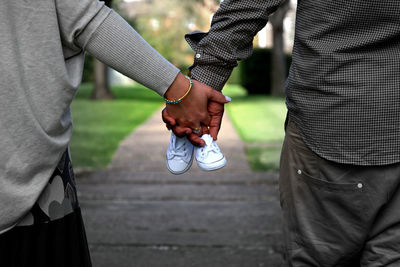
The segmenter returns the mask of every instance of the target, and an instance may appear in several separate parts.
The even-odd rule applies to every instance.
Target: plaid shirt
[[[400,0],[298,0],[293,59],[285,90],[287,95],[286,101],[290,116],[299,128],[308,147],[323,158],[341,163],[360,165],[382,165],[400,162]],[[252,42],[256,33],[265,26],[269,16],[281,4],[282,0],[225,0],[215,15],[209,33],[194,32],[186,35],[186,40],[196,52],[191,72],[194,78],[211,86],[220,91],[239,60],[249,57],[252,52]]]

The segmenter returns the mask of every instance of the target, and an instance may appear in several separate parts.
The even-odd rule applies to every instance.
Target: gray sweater
[[[46,185],[62,154],[66,150],[72,134],[72,121],[69,107],[81,81],[85,50],[112,67],[162,95],[172,83],[179,71],[154,50],[117,14],[96,0],[37,0],[33,1],[14,0],[0,2],[0,187],[0,234],[13,227],[23,215],[29,211]]]

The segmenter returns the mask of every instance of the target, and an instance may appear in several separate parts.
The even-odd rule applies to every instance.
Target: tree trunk
[[[91,96],[91,99],[95,100],[104,99],[113,99],[114,97],[109,87],[108,71],[108,67],[104,64],[95,58],[94,59],[94,89]]]
[[[287,12],[290,8],[290,0],[286,0],[275,13],[271,15],[269,19],[272,25],[273,29],[273,37],[272,60],[272,83],[271,94],[276,96],[280,96],[284,95],[284,85],[286,78],[286,56],[284,50],[284,38],[283,40],[284,27],[283,22]]]
[[[113,99],[114,97],[109,87],[108,71],[108,67],[101,62],[95,58],[94,59],[94,89],[91,96],[91,99],[95,100],[104,99]],[[111,4],[112,0],[106,0],[105,3],[108,7],[111,7]]]

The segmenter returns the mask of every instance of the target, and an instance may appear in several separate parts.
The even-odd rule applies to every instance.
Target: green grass
[[[70,144],[74,167],[80,167],[101,168],[106,166],[110,161],[113,154],[116,150],[119,143],[139,125],[152,115],[162,105],[162,99],[155,93],[141,86],[113,86],[112,90],[117,99],[110,101],[92,101],[88,99],[93,88],[91,84],[83,84],[80,88],[76,97],[71,106],[71,110],[74,118],[74,133]]]
[[[273,97],[264,95],[254,95],[248,96],[246,92],[242,87],[235,85],[228,85],[223,91],[224,94],[230,96],[233,100],[226,107],[228,113],[234,125],[240,136],[246,145],[246,150],[250,164],[253,170],[262,171],[271,170],[275,171],[279,169],[280,150],[284,137],[284,122],[286,115],[286,107],[284,98]]]

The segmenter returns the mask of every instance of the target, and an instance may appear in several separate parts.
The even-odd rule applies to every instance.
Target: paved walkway
[[[169,133],[160,122],[160,113],[158,112],[123,141],[107,169],[79,177],[78,182],[79,195],[87,231],[94,267],[244,267],[276,267],[281,265],[281,237],[277,177],[276,173],[255,173],[251,171],[246,161],[243,144],[237,135],[229,119],[225,116],[218,143],[228,161],[227,166],[221,170],[213,172],[201,172],[194,162],[191,170],[182,175],[176,176],[169,173],[165,166],[165,153],[169,140]]]

